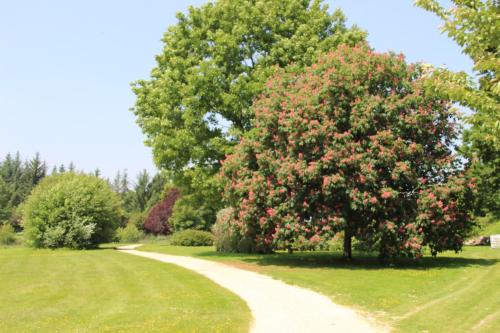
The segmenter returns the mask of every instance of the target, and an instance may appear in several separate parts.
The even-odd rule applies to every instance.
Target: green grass
[[[108,249],[88,251],[53,250],[35,250],[18,248],[0,249],[0,332],[181,332],[247,332],[251,317],[248,307],[241,299],[207,279],[201,276],[179,267],[121,253]]]
[[[482,223],[482,228],[477,232],[481,235],[488,236],[495,234],[500,234],[500,220],[495,220],[494,221],[492,217],[488,217],[480,220],[480,223]]]
[[[324,252],[307,252],[290,254],[282,253],[264,255],[219,254],[209,247],[176,247],[158,244],[149,244],[139,249],[173,254],[194,256],[210,260],[220,261],[266,274],[283,281],[312,289],[331,297],[333,301],[369,312],[381,321],[393,327],[396,332],[498,332],[498,322],[500,318],[500,250],[493,250],[488,247],[468,247],[458,254],[447,252],[435,258],[425,258],[421,263],[401,262],[394,266],[382,265],[373,257],[356,258],[352,263],[345,263],[338,255]]]

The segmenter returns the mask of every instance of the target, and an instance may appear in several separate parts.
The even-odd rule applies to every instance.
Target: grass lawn
[[[35,250],[17,247],[0,249],[0,332],[188,332],[248,332],[251,316],[249,309],[241,299],[207,279],[201,276],[179,267],[121,253],[108,249],[87,251],[53,250]]]
[[[395,332],[498,332],[498,323],[500,319],[500,250],[493,250],[488,247],[466,247],[462,253],[457,254],[450,252],[444,253],[435,258],[426,258],[420,263],[400,263],[395,266],[380,265],[375,257],[356,258],[353,263],[346,263],[336,254],[316,252],[295,253],[291,255],[286,253],[280,253],[269,255],[219,254],[209,247],[174,247],[163,244],[149,244],[139,249],[181,255],[188,255],[206,259],[220,261],[266,274],[289,283],[313,289],[332,298],[335,302],[355,307],[363,311],[368,311],[380,320],[395,328]]]

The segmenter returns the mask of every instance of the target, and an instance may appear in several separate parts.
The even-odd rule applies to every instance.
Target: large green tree
[[[187,14],[177,13],[178,23],[170,27],[163,37],[164,49],[157,57],[157,65],[152,71],[150,79],[137,81],[132,88],[137,96],[134,112],[138,123],[147,137],[146,144],[152,147],[155,161],[159,167],[170,172],[176,183],[191,192],[198,193],[209,207],[217,207],[220,201],[214,186],[213,176],[220,167],[220,162],[243,133],[252,127],[253,114],[250,107],[254,98],[262,91],[264,84],[276,66],[285,66],[291,63],[307,65],[312,63],[318,50],[324,51],[334,49],[341,43],[354,44],[365,39],[365,33],[357,28],[346,28],[344,15],[339,10],[329,13],[326,5],[319,0],[218,0],[198,8],[190,7]]]
[[[471,173],[477,177],[479,190],[476,205],[477,213],[491,212],[500,217],[500,83],[498,75],[500,68],[500,2],[496,0],[452,0],[453,7],[448,9],[444,8],[435,0],[417,0],[415,4],[438,15],[443,21],[442,31],[461,46],[464,53],[471,57],[474,63],[474,71],[478,78],[478,82],[464,73],[454,73],[445,69],[432,69],[430,73],[432,80],[428,80],[428,88],[473,110],[474,114],[469,118],[470,128],[464,134],[464,143],[463,152],[472,162]]]

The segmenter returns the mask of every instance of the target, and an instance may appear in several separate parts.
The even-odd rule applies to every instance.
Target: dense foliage
[[[254,242],[250,237],[243,235],[234,228],[232,224],[232,220],[234,213],[234,208],[223,208],[217,214],[217,219],[212,228],[212,232],[214,236],[214,244],[217,251],[222,252],[251,252],[255,251]]]
[[[172,215],[172,211],[174,206],[176,202],[179,198],[181,194],[177,188],[171,188],[166,194],[163,200],[159,201],[150,211],[149,214],[144,223],[144,228],[146,231],[156,235],[160,235],[161,234],[166,235],[172,233],[172,227],[169,221]]]
[[[125,209],[129,216],[130,217],[137,213],[142,213],[147,211],[162,198],[167,182],[166,178],[160,173],[156,174],[151,177],[146,170],[141,171],[136,177],[135,182],[131,183],[128,176],[127,169],[122,172],[118,171],[111,185],[114,191],[119,194]]]
[[[18,226],[19,222],[16,212],[17,207],[23,202],[30,192],[46,174],[47,170],[46,163],[41,160],[38,153],[32,159],[22,162],[19,152],[14,156],[8,154],[0,163],[0,225],[7,223]]]
[[[474,184],[468,183],[458,171],[452,146],[458,136],[457,113],[450,102],[426,91],[420,67],[406,64],[403,55],[375,53],[365,45],[354,47],[342,46],[337,50],[321,57],[317,64],[304,68],[293,66],[281,71],[267,83],[266,89],[254,105],[255,129],[248,134],[225,161],[221,172],[226,202],[235,209],[230,223],[240,234],[253,240],[253,251],[268,252],[280,245],[292,249],[307,241],[311,245],[317,244],[339,232],[344,231],[344,255],[350,258],[352,237],[365,241],[377,249],[382,257],[403,256],[420,257],[424,246],[430,246],[433,254],[446,249],[458,250],[471,226],[465,208]]]
[[[475,111],[468,120],[471,126],[464,134],[464,145],[461,150],[472,163],[470,173],[477,178],[478,194],[475,199],[475,209],[477,214],[491,213],[500,219],[500,83],[498,75],[500,68],[500,51],[499,47],[500,31],[499,17],[500,13],[500,4],[498,0],[452,0],[453,8],[445,9],[435,0],[416,0],[417,5],[438,15],[444,22],[442,30],[463,48],[464,53],[471,57],[474,63],[475,74],[479,79],[479,85],[465,73],[454,73],[445,69],[431,69],[430,74],[431,80],[428,80],[427,88],[441,94],[446,98],[457,102]]]
[[[144,237],[144,233],[137,228],[134,224],[128,224],[128,225],[124,227],[117,230],[117,236],[119,241],[122,242],[136,242],[140,240],[140,239]]]
[[[16,241],[14,229],[10,224],[2,224],[4,225],[0,225],[0,245],[11,245],[15,243]]]
[[[313,63],[317,51],[334,49],[339,43],[355,43],[365,39],[365,33],[356,28],[346,28],[344,15],[339,10],[331,14],[321,0],[219,0],[205,4],[199,8],[190,7],[187,14],[177,13],[178,23],[168,29],[163,38],[165,45],[163,51],[157,57],[157,66],[152,70],[151,79],[137,81],[133,88],[137,98],[134,110],[139,125],[147,137],[146,143],[153,148],[155,162],[161,168],[171,172],[177,185],[189,196],[179,202],[175,209],[183,204],[186,210],[195,207],[211,214],[210,222],[214,223],[216,211],[220,208],[220,196],[212,176],[220,169],[220,161],[243,133],[252,127],[251,122],[254,116],[250,108],[253,100],[260,92],[275,66],[285,66],[291,63],[308,64]],[[203,207],[197,204],[203,201]]]
[[[213,210],[205,206],[201,197],[194,195],[185,195],[177,201],[174,207],[171,219],[171,224],[175,231],[179,231],[187,229],[209,230],[214,223],[213,218]]]
[[[119,199],[106,182],[94,176],[69,172],[62,174],[52,175],[42,180],[35,188],[22,206],[23,216],[22,222],[29,240],[32,246],[54,248],[62,247],[75,248],[86,248],[93,247],[103,242],[111,241],[120,220],[121,208]]]
[[[214,242],[214,236],[210,232],[198,230],[188,229],[174,233],[170,239],[170,244],[178,246],[212,246]]]

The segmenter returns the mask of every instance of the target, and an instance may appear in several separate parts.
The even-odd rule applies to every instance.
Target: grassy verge
[[[90,251],[50,250],[33,250],[25,248],[0,248],[0,332],[247,332],[251,318],[249,310],[242,300],[204,277],[178,267],[124,254],[108,249]]]
[[[496,220],[492,217],[487,217],[479,219],[479,220],[481,227],[478,232],[478,234],[485,236],[489,236],[495,234],[500,234],[500,220]]]
[[[222,262],[263,273],[291,284],[295,284],[315,290],[332,298],[335,302],[355,307],[373,314],[379,319],[389,324],[398,332],[497,332],[500,315],[500,251],[484,247],[469,247],[459,254],[449,252],[442,254],[436,258],[426,258],[420,263],[402,262],[395,266],[381,266],[374,257],[357,258],[352,264],[342,261],[338,254],[315,252],[296,253],[291,255],[284,253],[264,255],[221,254],[208,247],[177,247],[159,244],[146,244],[141,250],[192,256]]]

